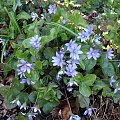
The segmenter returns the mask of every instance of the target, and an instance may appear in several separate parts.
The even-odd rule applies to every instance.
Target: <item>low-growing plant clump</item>
[[[15,120],[13,119],[22,120],[75,120],[119,120],[120,118],[120,65],[120,21],[119,10],[120,0],[105,0],[87,0],[45,0],[6,0],[8,1],[1,0],[0,6],[1,10],[0,11],[1,15],[0,20],[0,47],[1,51],[0,76],[0,119],[5,120]]]

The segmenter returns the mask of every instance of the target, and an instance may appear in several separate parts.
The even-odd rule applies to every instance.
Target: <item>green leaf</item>
[[[94,90],[100,90],[106,87],[110,87],[102,80],[96,80],[96,81],[93,87]]]
[[[80,73],[79,73],[74,77],[76,82],[79,84],[81,84],[82,78],[83,80],[83,75]]]
[[[37,98],[37,92],[35,91],[33,92],[31,92],[29,96],[29,100],[33,103],[35,103]]]
[[[49,60],[49,63],[51,61],[53,56],[55,55],[52,48],[51,47],[47,47],[44,51],[44,54],[45,58]]]
[[[102,69],[104,74],[110,76],[114,76],[115,74],[115,70],[113,65],[110,61],[107,66],[108,67],[103,67]]]
[[[94,83],[96,79],[96,75],[94,74],[90,74],[86,75],[83,79],[84,84],[86,84],[88,86],[94,85],[92,84]]]
[[[80,94],[76,96],[78,96],[78,101],[80,105],[81,108],[88,108],[89,106],[90,101],[89,97],[84,97],[84,96]]]
[[[91,95],[91,91],[90,87],[86,85],[83,83],[81,83],[79,87],[79,91],[83,96],[88,97]]]
[[[50,102],[46,103],[43,107],[43,111],[44,113],[48,113],[51,112],[54,107],[58,105],[59,104],[55,102],[53,103]]]
[[[27,20],[31,18],[31,17],[28,13],[23,11],[24,12],[21,12],[16,16],[17,20],[23,19]]]
[[[35,66],[34,66],[36,70],[41,70],[42,68],[42,62],[40,61],[36,61],[35,64]]]
[[[80,66],[84,71],[85,69],[85,65],[83,61],[83,60],[79,59],[81,60],[79,60]]]
[[[22,44],[23,44],[25,48],[30,48],[31,47],[30,42],[30,38],[26,39],[25,39]]]
[[[85,70],[89,71],[90,70],[96,65],[96,60],[92,59],[88,60],[85,60],[84,65],[85,63]]]
[[[76,26],[79,25],[83,27],[87,27],[87,24],[81,15],[78,10],[75,10],[69,17],[69,18]]]
[[[100,62],[100,64],[102,68],[102,70],[105,76],[114,76],[115,74],[115,70],[113,65],[111,62],[110,63],[108,59],[107,59],[103,56],[102,55]]]
[[[50,34],[47,36],[42,36],[41,41],[42,46],[43,46],[49,42],[56,38],[59,31],[59,30],[56,26],[55,28],[53,28],[50,30]]]

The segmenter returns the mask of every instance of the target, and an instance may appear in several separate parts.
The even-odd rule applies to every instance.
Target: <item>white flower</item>
[[[32,12],[31,15],[32,21],[36,20],[38,17],[37,13]]]
[[[117,86],[115,90],[114,89],[114,94],[118,92],[120,89],[120,87],[117,82]]]
[[[74,85],[78,86],[77,82],[76,82],[72,80],[71,80],[67,83],[67,87],[72,87]]]
[[[39,106],[34,106],[36,107],[31,107],[31,110],[36,113],[38,111],[40,114],[41,112],[41,110],[37,107]]]
[[[71,115],[69,119],[70,120],[81,120],[81,118],[77,115]]]

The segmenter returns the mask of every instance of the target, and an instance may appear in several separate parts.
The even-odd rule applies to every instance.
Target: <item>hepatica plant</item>
[[[26,3],[19,0],[10,10],[12,9],[12,11],[8,11],[7,7],[5,6],[6,16],[10,17],[7,21],[10,21],[10,25],[8,26],[7,31],[0,39],[0,44],[2,49],[1,58],[1,62],[4,66],[3,68],[5,72],[3,76],[8,78],[10,73],[14,76],[11,81],[10,85],[4,85],[0,88],[0,92],[4,97],[7,105],[9,109],[17,108],[18,113],[15,113],[15,116],[18,116],[18,119],[23,120],[29,119],[30,120],[34,119],[35,117],[39,117],[46,114],[50,114],[53,109],[57,107],[61,112],[61,101],[67,100],[68,105],[70,110],[69,119],[81,120],[81,116],[88,117],[92,117],[96,118],[96,116],[101,108],[101,106],[96,107],[94,104],[93,97],[98,95],[106,98],[110,97],[113,101],[117,103],[119,102],[120,94],[119,69],[120,65],[118,51],[119,53],[119,48],[110,38],[109,44],[106,43],[108,42],[104,37],[105,33],[103,34],[100,30],[98,24],[88,24],[77,10],[69,10],[67,4],[62,5],[49,2],[47,5],[45,0],[39,3],[34,1]],[[73,114],[69,98],[74,97],[75,98],[75,102],[78,106],[78,110],[83,109],[84,112],[79,114],[75,113]],[[6,113],[9,118],[14,119],[10,113]],[[8,55],[4,56],[5,51],[8,51]],[[25,5],[28,5],[28,8],[23,9]],[[31,9],[30,6],[35,6]]]

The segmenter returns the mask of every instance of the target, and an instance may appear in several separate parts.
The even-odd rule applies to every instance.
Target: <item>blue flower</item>
[[[18,0],[17,5],[17,6],[21,7],[19,6],[22,6],[22,4],[20,0]]]
[[[99,50],[95,50],[92,48],[90,48],[90,51],[86,53],[88,58],[89,59],[93,58],[93,59],[97,60],[98,57],[99,59],[100,55]]]
[[[31,85],[36,84],[34,82],[27,79],[22,79],[20,83],[23,84],[28,83],[26,84]]]
[[[18,71],[18,77],[19,75],[21,79],[24,75],[25,77],[24,71],[20,69],[16,70]]]
[[[100,41],[98,41],[102,38],[101,37],[100,35],[96,35],[94,40],[97,45],[101,44],[100,43]]]
[[[28,117],[29,120],[33,120],[33,117],[37,117],[33,114],[29,114]]]
[[[70,63],[67,67],[66,65],[66,71],[67,69],[66,74],[69,76],[75,77],[73,76],[77,75],[78,72],[74,69],[76,69],[76,67],[73,67]]]
[[[30,73],[30,69],[33,69],[33,64],[28,63],[24,60],[20,60],[20,64],[16,65],[19,67],[20,67],[20,69],[22,73],[21,74],[24,72]]]
[[[89,28],[84,28],[84,30],[87,34],[89,38],[94,32],[93,33],[93,28],[89,26],[87,27]]]
[[[70,57],[76,60],[77,59],[78,60],[79,59],[79,55],[83,53],[80,49],[81,47],[81,45],[73,44],[69,50],[70,52]]]
[[[61,21],[62,24],[65,24],[66,22],[65,18],[64,20],[63,18]]]
[[[89,38],[89,34],[83,30],[81,33],[78,33],[78,37],[76,38],[81,39],[81,42],[87,42],[85,41]]]
[[[37,35],[36,35],[30,39],[30,45],[33,47],[31,48],[38,50],[41,46],[41,42],[40,44],[41,37],[40,37]]]
[[[52,57],[53,61],[52,59],[53,65],[54,66],[60,66],[62,69],[63,65],[65,65],[65,61],[63,59],[63,54],[58,54],[56,51],[56,56]]]
[[[111,49],[113,48],[111,48],[107,50],[106,54],[106,58],[111,59],[112,59],[113,55],[114,56],[113,52],[115,52]]]
[[[51,13],[55,14],[56,12],[56,5],[49,5],[49,9],[48,10],[49,14],[53,14]]]
[[[97,108],[91,108],[87,109],[84,113],[84,115],[92,116],[92,111],[96,109]]]
[[[78,60],[77,59],[73,59],[73,58],[69,60],[66,62],[72,65],[72,66],[77,68],[77,64],[80,64]]]
[[[75,46],[76,45],[75,41],[70,40],[70,42],[65,44],[67,46],[67,50],[70,50],[72,46]]]

